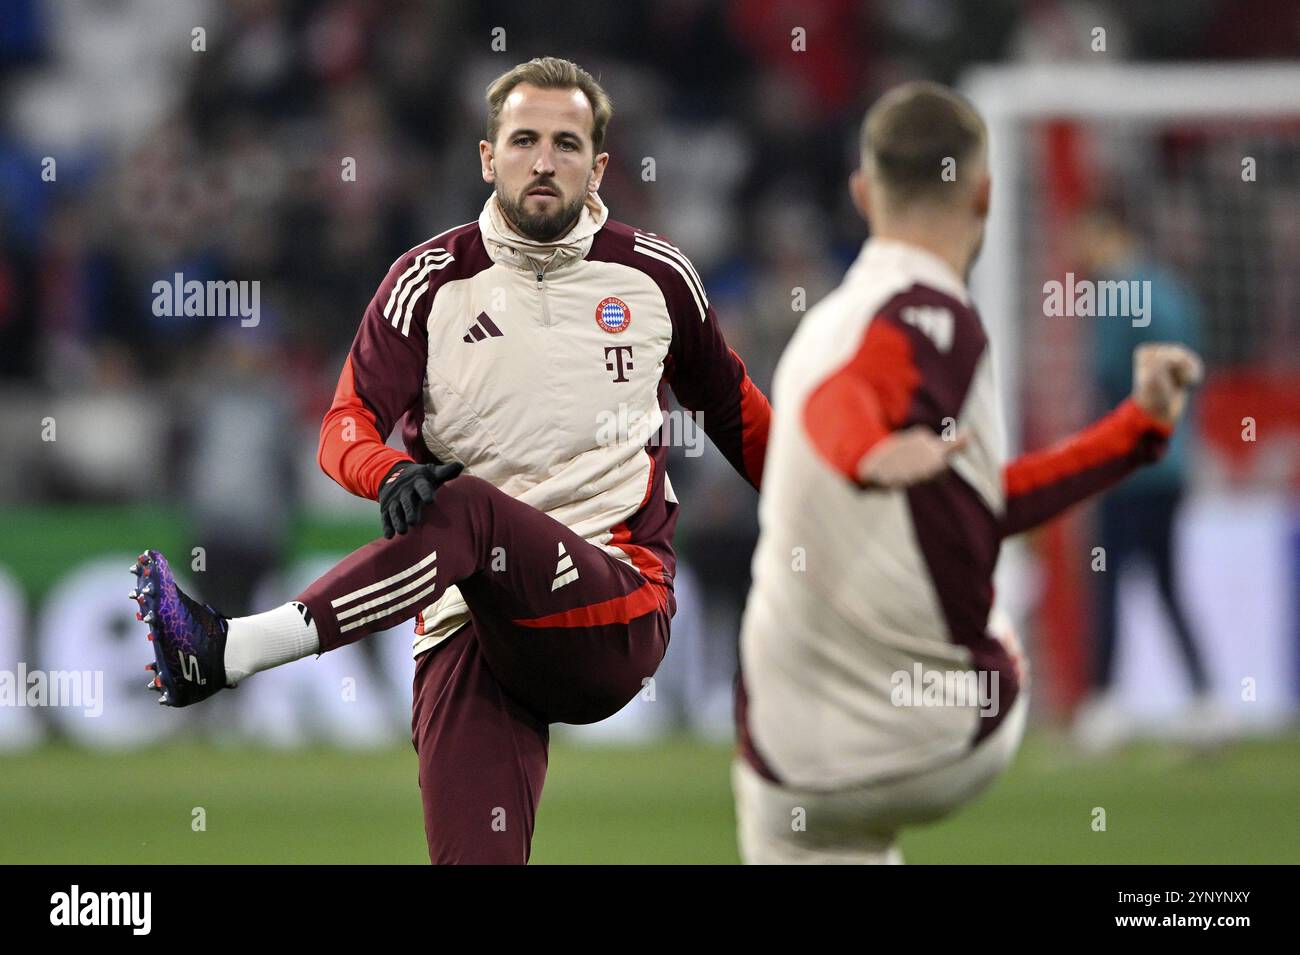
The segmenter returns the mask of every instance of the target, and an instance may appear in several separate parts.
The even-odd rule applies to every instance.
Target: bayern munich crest
[[[598,325],[608,333],[620,333],[626,330],[631,320],[631,314],[629,306],[619,298],[610,296],[603,299],[596,308],[595,317]]]

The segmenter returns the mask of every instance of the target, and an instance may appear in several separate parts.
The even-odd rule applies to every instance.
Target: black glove
[[[390,470],[381,485],[379,497],[384,538],[391,538],[396,534],[404,534],[419,522],[423,505],[433,502],[437,489],[444,483],[458,476],[464,467],[459,463],[437,464],[419,464],[409,461],[400,463]]]

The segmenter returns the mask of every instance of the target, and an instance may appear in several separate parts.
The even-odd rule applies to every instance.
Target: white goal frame
[[[1231,64],[1065,63],[975,67],[964,76],[958,88],[981,112],[988,126],[993,187],[989,220],[983,252],[972,274],[972,294],[989,334],[1006,418],[1007,453],[1013,455],[1020,450],[1020,387],[1023,353],[1017,313],[1023,276],[1019,252],[1021,199],[1014,187],[1022,159],[1022,123],[1039,120],[1153,117],[1165,120],[1195,119],[1222,120],[1300,117],[1300,64],[1279,62]]]

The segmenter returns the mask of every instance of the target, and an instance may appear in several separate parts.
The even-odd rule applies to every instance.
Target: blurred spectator
[[[1209,680],[1178,589],[1175,567],[1175,530],[1194,451],[1195,406],[1189,406],[1162,459],[1132,475],[1101,497],[1097,505],[1106,570],[1096,575],[1098,591],[1091,697],[1083,704],[1076,722],[1077,737],[1086,750],[1104,750],[1116,742],[1128,721],[1112,697],[1120,626],[1119,590],[1121,581],[1139,559],[1148,562],[1198,709],[1209,709]],[[1132,393],[1134,349],[1146,342],[1177,342],[1199,350],[1199,306],[1190,288],[1169,269],[1151,260],[1117,204],[1098,205],[1081,214],[1072,231],[1073,254],[1087,280],[1129,283],[1129,289],[1144,287],[1145,315],[1096,317],[1093,362],[1100,413],[1116,406]],[[1129,312],[1139,310],[1131,298]]]
[[[292,433],[290,400],[277,376],[277,353],[264,329],[233,326],[217,336],[200,371],[186,395],[189,454],[183,493],[195,532],[193,546],[202,548],[203,563],[197,567],[202,598],[234,615],[250,613],[253,587],[282,560],[296,509],[293,456],[298,449],[285,438]]]

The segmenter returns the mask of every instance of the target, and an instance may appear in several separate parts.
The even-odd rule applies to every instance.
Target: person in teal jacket
[[[1118,586],[1122,574],[1143,558],[1149,565],[1175,637],[1178,655],[1197,701],[1208,698],[1209,683],[1203,659],[1185,613],[1175,574],[1173,533],[1190,470],[1195,464],[1195,404],[1188,407],[1184,426],[1177,429],[1162,460],[1139,471],[1111,490],[1099,503],[1100,543],[1106,553],[1106,572],[1098,574],[1097,615],[1091,679],[1092,697],[1085,709],[1109,709],[1118,636]],[[1200,307],[1193,290],[1171,269],[1147,256],[1136,236],[1116,209],[1100,206],[1083,215],[1075,231],[1076,255],[1089,280],[1137,283],[1142,292],[1141,305],[1126,316],[1093,317],[1093,368],[1096,385],[1095,398],[1100,408],[1113,407],[1131,391],[1133,354],[1137,345],[1153,341],[1178,342],[1199,352]]]

